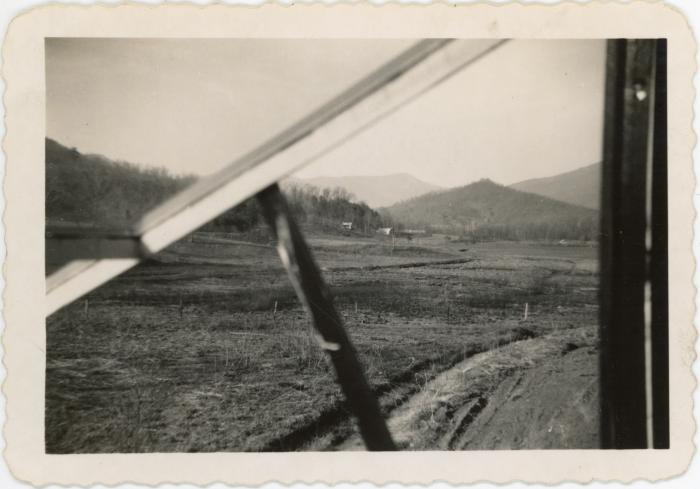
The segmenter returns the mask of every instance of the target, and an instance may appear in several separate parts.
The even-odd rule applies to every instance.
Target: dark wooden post
[[[648,399],[651,387],[647,382],[647,369],[651,367],[644,343],[652,340],[650,332],[645,330],[648,319],[645,315],[645,289],[648,278],[649,254],[647,248],[649,195],[647,190],[654,148],[654,114],[657,49],[657,40],[610,40],[608,44],[603,170],[600,256],[601,262],[600,304],[601,308],[601,371],[602,447],[607,448],[647,448],[649,444],[648,412],[651,408]]]
[[[379,405],[367,382],[353,346],[342,324],[341,319],[334,306],[331,295],[309,250],[278,186],[275,184],[260,192],[257,197],[262,207],[264,215],[275,236],[279,254],[299,298],[311,316],[319,344],[329,355],[348,406],[357,419],[360,431],[368,450],[387,451],[396,449],[380,410]]]

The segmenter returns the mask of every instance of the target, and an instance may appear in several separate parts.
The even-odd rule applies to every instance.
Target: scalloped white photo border
[[[166,482],[204,484],[220,481],[241,485],[255,485],[270,481],[289,483],[296,481],[329,483],[370,481],[376,484],[448,482],[461,483],[485,480],[497,483],[516,481],[552,483],[563,481],[662,479],[684,472],[694,451],[693,441],[692,394],[696,383],[691,370],[695,352],[692,234],[694,177],[691,156],[695,138],[692,128],[693,81],[696,43],[682,14],[657,2],[606,3],[569,3],[551,5],[489,4],[407,6],[335,5],[266,5],[258,7],[172,5],[155,7],[133,5],[84,7],[59,5],[37,8],[16,18],[10,25],[3,49],[7,133],[3,145],[7,160],[4,188],[6,199],[5,331],[3,337],[7,375],[3,388],[6,398],[5,459],[16,478],[36,484],[115,484],[128,481],[149,484]],[[235,453],[80,455],[45,455],[44,450],[44,387],[46,287],[44,272],[44,171],[45,103],[44,80],[44,37],[92,37],[421,38],[495,39],[512,38],[668,38],[669,254],[671,409],[671,450],[562,450],[356,453]],[[237,180],[248,183],[251,194],[289,169],[274,171],[260,167]]]

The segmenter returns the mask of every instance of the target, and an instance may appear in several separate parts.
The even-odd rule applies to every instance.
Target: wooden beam
[[[84,294],[96,288],[118,275],[126,271],[139,263],[139,258],[112,258],[114,259],[90,260],[77,260],[69,263],[47,277],[46,284],[47,291],[46,302],[47,315],[72,302]]]
[[[600,261],[601,265],[600,308],[601,312],[601,440],[604,448],[648,448],[648,398],[646,342],[650,340],[645,329],[645,288],[647,280],[647,174],[651,157],[652,120],[654,88],[655,40],[610,40],[608,44],[603,170]]]
[[[380,410],[378,403],[367,382],[353,346],[343,327],[342,320],[334,306],[332,297],[277,184],[274,184],[258,194],[258,200],[262,207],[264,215],[277,241],[278,252],[298,297],[311,317],[319,344],[329,356],[336,373],[337,380],[341,387],[347,404],[357,419],[361,435],[368,450],[388,451],[396,449]]]
[[[296,170],[336,148],[390,114],[441,83],[455,73],[502,45],[506,41],[482,40],[457,41],[440,39],[419,42],[292,126],[214,175],[201,180],[146,215],[136,227],[135,234],[141,237],[143,252],[154,253],[202,226],[210,220]],[[78,274],[64,268],[47,281],[48,314],[86,293],[96,284],[95,276],[105,281],[111,278],[110,273],[125,271],[125,261],[118,266],[106,260],[97,260]]]

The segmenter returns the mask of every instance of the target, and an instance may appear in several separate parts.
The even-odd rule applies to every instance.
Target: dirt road
[[[399,448],[414,450],[494,449],[538,449],[571,446],[594,449],[597,445],[598,401],[597,358],[592,339],[584,330],[573,338],[570,332],[564,337],[556,334],[516,342],[476,355],[461,362],[427,382],[423,388],[393,412],[387,422]],[[364,450],[363,441],[356,435],[334,447],[339,450]]]

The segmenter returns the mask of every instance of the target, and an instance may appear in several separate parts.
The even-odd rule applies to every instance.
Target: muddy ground
[[[177,244],[47,319],[46,446],[48,453],[225,451],[338,450],[362,448],[331,371],[310,333],[308,319],[297,300],[272,246],[244,244],[235,238],[201,234]],[[440,236],[396,244],[372,238],[316,236],[309,240],[396,440],[402,449],[592,448],[597,445],[598,408],[597,265],[595,247],[518,243],[466,244]]]

